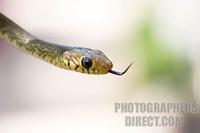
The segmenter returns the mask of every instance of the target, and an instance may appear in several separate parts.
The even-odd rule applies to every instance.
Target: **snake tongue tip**
[[[109,70],[108,72],[116,75],[121,75],[125,74],[134,62],[133,62],[122,72],[118,72],[113,70]]]

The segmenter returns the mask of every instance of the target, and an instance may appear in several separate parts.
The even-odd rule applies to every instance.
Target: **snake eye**
[[[86,68],[87,69],[89,69],[92,65],[93,64],[91,59],[87,57],[83,57],[81,62],[82,66]]]

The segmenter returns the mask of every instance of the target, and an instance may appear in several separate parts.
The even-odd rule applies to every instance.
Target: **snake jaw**
[[[108,72],[113,74],[121,76],[122,75],[126,73],[133,63],[132,63],[122,72],[118,72],[113,70],[109,70]]]

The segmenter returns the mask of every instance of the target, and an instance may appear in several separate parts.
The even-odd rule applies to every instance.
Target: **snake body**
[[[121,73],[111,70],[112,66],[113,66],[111,61],[104,55],[104,53],[98,50],[91,49],[87,48],[77,47],[65,46],[47,42],[37,38],[29,33],[11,20],[7,17],[1,13],[0,14],[0,38],[18,49],[19,49],[31,55],[47,62],[61,68],[68,70],[72,70],[78,72],[89,74],[105,74],[109,72],[119,75],[123,74],[127,71],[130,66],[123,72]]]

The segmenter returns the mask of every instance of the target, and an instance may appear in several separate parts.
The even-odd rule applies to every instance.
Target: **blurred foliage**
[[[135,52],[139,54],[139,59],[143,66],[144,77],[145,79],[146,80],[150,82],[154,82],[172,86],[173,90],[175,88],[178,90],[188,89],[191,85],[191,64],[187,58],[183,54],[179,54],[171,47],[165,43],[162,43],[162,39],[156,37],[154,33],[153,27],[151,23],[151,19],[145,19],[145,20],[141,25],[138,30],[136,36],[136,40],[135,38],[133,39],[137,41],[132,42],[132,49],[136,50]]]

